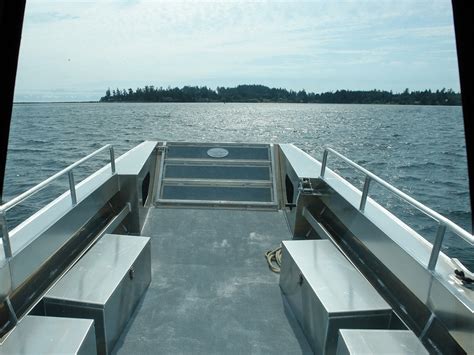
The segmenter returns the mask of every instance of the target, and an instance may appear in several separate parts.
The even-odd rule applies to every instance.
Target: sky
[[[359,90],[381,89],[394,91],[450,88],[459,92],[459,80],[451,5],[450,1],[399,0],[395,1],[350,1],[334,0],[303,2],[259,1],[255,2],[233,1],[204,2],[200,1],[143,1],[139,0],[93,1],[61,1],[27,0],[15,91],[15,101],[72,101],[99,100],[107,88],[134,89],[147,85],[181,87],[185,85],[215,87],[255,84],[316,92],[333,91],[340,89]]]

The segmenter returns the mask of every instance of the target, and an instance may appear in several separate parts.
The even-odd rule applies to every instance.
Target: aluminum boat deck
[[[155,208],[150,210],[142,234],[151,237],[152,263],[152,283],[136,310],[115,349],[116,354],[187,353],[312,353],[302,331],[291,311],[287,308],[279,288],[279,276],[269,270],[264,257],[264,252],[278,245],[283,240],[292,239],[283,213],[275,211],[248,211],[244,210]]]
[[[474,352],[474,289],[469,281],[474,276],[461,262],[446,255],[441,248],[447,231],[474,246],[474,236],[332,149],[325,149],[321,163],[291,144],[198,143],[145,141],[116,159],[112,145],[105,146],[1,206],[0,303],[0,353],[138,354],[301,353],[332,355],[393,353],[428,354],[464,354]],[[370,183],[376,183],[429,216],[439,225],[435,240],[432,244],[375,201],[370,194]],[[6,220],[11,209],[58,178],[68,174],[70,189],[10,231]],[[341,159],[365,176],[364,188],[359,190],[327,166],[329,153]],[[110,152],[110,163],[78,183],[74,179],[74,168],[106,150]],[[268,266],[264,253],[281,245],[281,274],[274,274]]]

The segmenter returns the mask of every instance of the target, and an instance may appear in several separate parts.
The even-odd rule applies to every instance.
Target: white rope
[[[282,254],[282,247],[280,243],[280,246],[272,250],[270,250],[265,253],[265,257],[269,266],[270,270],[276,273],[280,273]]]

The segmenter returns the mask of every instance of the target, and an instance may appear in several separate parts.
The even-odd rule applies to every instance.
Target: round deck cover
[[[221,158],[226,157],[229,153],[229,151],[223,148],[212,148],[208,150],[207,153],[210,157],[217,158]]]

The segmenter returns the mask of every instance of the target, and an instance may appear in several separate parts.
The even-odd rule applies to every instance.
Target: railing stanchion
[[[363,190],[361,198],[359,210],[364,213],[368,195],[370,185],[371,179],[368,175],[366,175],[364,183]]]
[[[445,234],[446,230],[446,225],[440,223],[438,227],[437,233],[436,236],[432,249],[428,265],[428,270],[432,271],[433,270],[434,270],[436,265],[441,248],[443,239],[444,239]]]
[[[325,149],[323,155],[321,167],[320,176],[322,178],[324,178],[326,166],[327,164],[328,151],[329,150]]]
[[[110,146],[109,151],[110,149],[110,159],[111,169],[112,175],[115,174],[116,170],[115,165],[115,159],[114,150],[113,146]]]
[[[6,217],[6,211],[1,211],[0,214],[0,223],[2,227],[1,229],[2,231],[2,239],[5,258],[8,259],[12,257],[12,252],[9,235]]]
[[[474,245],[474,236],[450,220],[429,208],[413,198],[401,191],[382,179],[331,148],[325,148],[322,165],[321,166],[321,178],[324,177],[326,166],[327,153],[329,152],[338,157],[357,170],[363,173],[366,177],[370,177],[370,179],[383,187],[412,206],[421,211],[435,220],[446,229],[448,229],[471,245]],[[361,200],[361,204],[360,208],[361,210],[365,207],[364,196]]]
[[[0,230],[2,234],[1,238],[2,238],[4,252],[7,259],[12,257],[12,253],[6,217],[6,212],[39,191],[55,180],[67,173],[69,180],[69,186],[72,203],[73,206],[77,204],[77,199],[76,190],[73,172],[73,169],[87,161],[99,153],[109,148],[112,174],[115,174],[115,159],[113,146],[108,144],[85,157],[77,161],[66,168],[43,181],[37,185],[0,206]]]
[[[74,205],[78,204],[77,203],[77,199],[75,185],[73,173],[73,169],[68,172],[69,184],[71,197],[72,203]]]
[[[85,157],[77,161],[59,172],[48,178],[32,188],[0,206],[2,211],[7,211],[15,206],[32,195],[46,187],[49,184],[60,177],[72,171],[73,169],[87,161],[101,152],[112,147],[108,144],[99,149]],[[115,158],[111,160],[115,162]],[[115,166],[111,167],[115,170]]]

